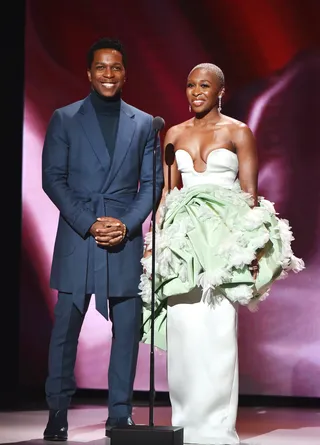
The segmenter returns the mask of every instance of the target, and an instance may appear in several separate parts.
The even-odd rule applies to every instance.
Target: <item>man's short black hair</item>
[[[95,42],[90,48],[87,54],[87,68],[90,69],[93,61],[94,59],[94,52],[100,49],[113,49],[121,53],[122,55],[122,59],[124,68],[126,68],[127,64],[127,58],[125,50],[122,43],[118,40],[104,37]]]

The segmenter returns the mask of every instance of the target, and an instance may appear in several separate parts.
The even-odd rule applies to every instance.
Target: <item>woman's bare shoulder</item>
[[[223,116],[222,124],[223,124],[227,125],[230,129],[231,130],[236,132],[240,131],[240,132],[249,130],[250,131],[251,131],[247,124],[239,120],[226,115]]]
[[[229,116],[224,115],[223,118],[222,125],[224,125],[227,129],[232,139],[237,139],[245,137],[246,138],[252,138],[254,137],[252,131],[247,124],[241,121],[236,119]]]
[[[191,119],[178,124],[177,124],[169,128],[166,134],[166,138],[168,141],[169,142],[175,142],[178,137],[180,136],[183,131],[189,127],[190,127],[192,119]]]

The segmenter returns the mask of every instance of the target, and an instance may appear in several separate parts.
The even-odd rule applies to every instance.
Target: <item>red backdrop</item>
[[[163,116],[166,122],[165,132],[170,126],[189,118],[188,106],[185,96],[186,76],[193,66],[202,62],[213,62],[224,70],[227,87],[223,112],[248,123],[257,137],[260,162],[259,193],[276,203],[276,210],[291,221],[296,240],[292,246],[296,254],[306,261],[306,271],[276,284],[258,313],[252,314],[242,307],[239,314],[240,392],[246,394],[320,396],[319,376],[320,366],[320,283],[319,272],[320,258],[319,183],[320,149],[318,141],[318,121],[320,62],[318,21],[320,10],[317,1],[271,0],[227,0],[216,2],[202,0],[192,1],[164,0],[157,2],[148,0],[108,2],[100,0],[93,2],[85,0],[52,1],[30,0],[27,5],[23,171],[23,229],[21,299],[21,382],[26,385],[43,384],[47,369],[47,351],[56,294],[48,288],[50,265],[58,213],[41,189],[41,152],[46,125],[54,109],[85,97],[89,92],[85,60],[87,49],[100,36],[120,37],[128,50],[128,66],[124,97],[126,101],[154,115]],[[78,386],[82,388],[106,388],[108,359],[110,346],[110,326],[91,306],[81,333],[76,370]],[[148,389],[148,347],[141,344],[135,389],[140,390]],[[157,350],[156,361],[156,389],[166,391],[165,354]]]

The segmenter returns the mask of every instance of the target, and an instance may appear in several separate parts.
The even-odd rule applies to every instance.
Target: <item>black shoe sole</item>
[[[68,439],[67,437],[63,437],[55,435],[56,436],[44,436],[43,439],[47,441],[56,441],[54,442],[61,441],[67,441]]]
[[[109,428],[111,429],[106,429],[105,432],[105,437],[106,437],[110,438],[111,436],[111,431],[113,427]]]

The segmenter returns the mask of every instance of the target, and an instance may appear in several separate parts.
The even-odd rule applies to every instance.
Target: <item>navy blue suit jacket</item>
[[[91,100],[87,98],[56,110],[52,116],[47,129],[42,156],[42,185],[45,192],[60,212],[51,270],[50,287],[61,291],[73,293],[74,303],[83,311],[85,293],[96,293],[96,307],[102,315],[108,318],[107,297],[126,297],[137,296],[141,270],[140,260],[143,254],[142,224],[152,210],[153,184],[153,158],[154,132],[152,128],[152,116],[128,104],[121,100],[119,124],[113,161],[111,162]],[[120,245],[106,249],[97,246],[93,238],[88,232],[98,216],[110,216],[120,219],[128,228],[128,237]],[[158,137],[157,158],[157,173],[156,188],[158,201],[161,195],[163,184],[163,173],[159,138]]]

